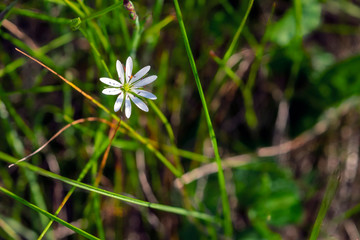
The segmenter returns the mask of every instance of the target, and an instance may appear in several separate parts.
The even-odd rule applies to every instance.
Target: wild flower
[[[150,66],[146,66],[140,70],[134,75],[132,75],[133,66],[133,62],[131,57],[127,57],[126,65],[125,74],[123,66],[119,60],[117,60],[116,65],[119,81],[105,77],[100,78],[100,81],[106,84],[111,87],[106,88],[101,92],[106,95],[118,95],[114,105],[114,110],[115,112],[119,111],[124,104],[125,111],[125,115],[128,119],[131,115],[131,101],[140,109],[146,112],[149,110],[147,106],[139,97],[147,98],[153,100],[158,99],[155,95],[147,91],[143,90],[143,86],[147,85],[151,83],[157,79],[157,75],[153,75],[143,78],[150,70]]]

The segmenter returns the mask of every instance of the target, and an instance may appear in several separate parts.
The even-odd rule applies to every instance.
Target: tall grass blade
[[[184,43],[188,57],[193,73],[198,90],[204,110],[206,119],[213,148],[216,162],[218,167],[218,178],[220,189],[223,209],[224,215],[224,223],[225,235],[231,237],[233,233],[231,218],[229,200],[227,194],[225,180],[220,157],[217,145],[214,129],[213,129],[211,120],[207,106],[206,101],[198,74],[197,69],[195,62],[188,39],[184,23],[182,17],[181,9],[177,0],[174,0],[175,9],[179,24]]]

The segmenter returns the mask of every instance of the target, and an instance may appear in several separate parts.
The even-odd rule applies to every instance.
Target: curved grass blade
[[[91,192],[100,194],[104,196],[110,197],[128,203],[159,210],[176,214],[191,217],[197,218],[208,222],[217,223],[219,222],[217,218],[208,214],[200,212],[194,211],[189,211],[185,209],[166,205],[147,202],[145,201],[129,197],[98,188],[78,181],[67,178],[45,170],[30,164],[26,162],[23,162],[18,164],[19,167],[23,167],[32,171],[40,175],[61,181],[68,184]],[[18,160],[4,152],[0,152],[0,159],[10,163],[14,163]]]
[[[0,191],[25,205],[26,206],[47,217],[65,226],[88,239],[95,239],[95,240],[100,239],[92,235],[81,229],[76,227],[61,219],[42,209],[20,197],[13,193],[2,187],[0,187]]]
[[[39,152],[43,149],[52,141],[68,128],[77,124],[82,123],[87,121],[91,122],[92,121],[97,121],[105,123],[111,126],[112,124],[106,120],[104,119],[94,117],[90,117],[88,118],[84,118],[76,120],[68,124],[62,128],[54,135],[44,144],[39,148],[30,154],[23,158],[19,160],[15,163],[8,166],[10,168],[19,163],[26,160]]]

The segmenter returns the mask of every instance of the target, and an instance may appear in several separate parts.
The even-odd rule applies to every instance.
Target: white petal
[[[128,57],[126,63],[126,82],[129,82],[130,77],[132,76],[133,62],[131,57]]]
[[[148,110],[149,110],[147,106],[143,101],[131,94],[127,94],[131,97],[130,98],[134,103],[137,107],[146,112],[148,112]]]
[[[104,78],[100,78],[100,81],[110,86],[116,87],[120,87],[121,85],[121,83],[115,80],[109,78],[103,77]]]
[[[131,104],[130,99],[128,94],[127,93],[125,100],[125,115],[128,119],[130,117],[131,113]]]
[[[119,96],[117,98],[114,105],[114,110],[115,112],[119,111],[121,107],[123,102],[124,96],[123,92],[121,92]]]
[[[123,83],[124,85],[124,71],[123,66],[119,60],[117,60],[116,63],[116,67],[119,79],[122,85]]]
[[[137,95],[153,100],[157,99],[157,97],[153,94],[147,91],[142,90],[138,90],[137,89],[133,90]]]
[[[147,66],[143,68],[136,73],[130,81],[130,83],[134,82],[138,80],[144,76],[146,74],[147,74],[150,69],[150,66]]]
[[[117,95],[122,92],[119,88],[107,88],[103,90],[102,93],[106,95]]]
[[[133,86],[134,87],[141,87],[146,85],[149,84],[157,79],[157,76],[153,75],[148,77],[147,77],[134,83]]]

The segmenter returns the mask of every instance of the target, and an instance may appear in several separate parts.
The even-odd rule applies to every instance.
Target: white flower
[[[114,111],[116,112],[120,110],[124,101],[125,111],[125,115],[128,119],[131,114],[131,104],[130,100],[138,107],[142,110],[146,112],[149,110],[147,106],[138,96],[154,100],[158,98],[155,95],[149,92],[141,89],[146,85],[151,83],[157,79],[156,75],[149,76],[142,79],[142,77],[146,75],[150,69],[150,66],[147,66],[138,71],[135,75],[132,75],[133,65],[132,58],[128,56],[126,63],[125,75],[123,66],[119,60],[117,60],[116,65],[118,75],[120,82],[106,77],[100,78],[100,81],[110,86],[110,87],[104,89],[101,93],[108,95],[118,95],[114,107]]]

